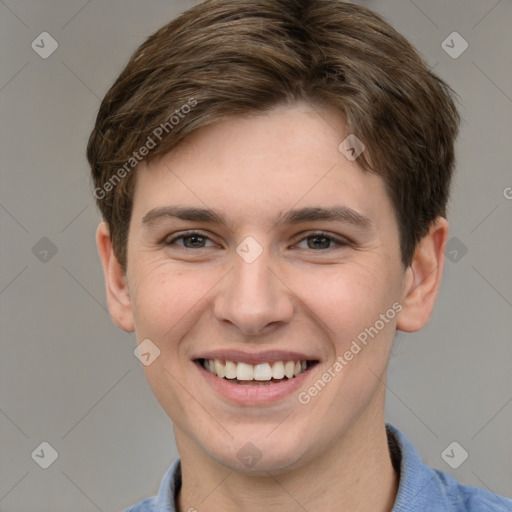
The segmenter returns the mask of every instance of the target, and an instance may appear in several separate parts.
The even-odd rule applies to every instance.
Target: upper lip
[[[246,352],[232,349],[230,350],[220,350],[210,351],[198,354],[192,357],[193,360],[200,359],[208,359],[212,360],[216,359],[225,361],[242,362],[255,365],[267,362],[286,361],[316,361],[319,359],[294,351],[269,350],[255,353],[256,352]]]

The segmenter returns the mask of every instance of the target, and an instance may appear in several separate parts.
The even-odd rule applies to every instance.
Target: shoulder
[[[176,506],[176,499],[181,486],[181,462],[178,456],[168,468],[161,481],[158,495],[146,499],[124,510],[124,512],[158,512],[162,511],[171,512],[175,512]]]
[[[144,500],[124,510],[124,512],[156,512],[156,497],[151,497]]]
[[[434,503],[437,501],[440,506],[451,507],[446,509],[455,512],[480,512],[484,511],[495,512],[512,512],[512,499],[496,494],[484,489],[462,484],[444,472],[432,468],[428,468],[433,476],[433,488],[431,492],[431,497]]]
[[[495,494],[487,490],[462,484],[449,475],[441,471],[425,465],[411,442],[404,434],[390,424],[386,425],[391,456],[396,469],[400,473],[398,494],[392,512],[409,512],[413,510],[420,510],[424,512],[512,512],[512,499]]]

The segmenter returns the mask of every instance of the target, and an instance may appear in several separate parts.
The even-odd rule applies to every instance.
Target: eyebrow
[[[351,224],[361,228],[370,228],[373,222],[366,216],[346,206],[333,206],[331,207],[306,207],[287,211],[280,215],[274,226],[299,224],[303,222],[320,221],[336,221]],[[164,219],[177,219],[189,221],[215,223],[220,225],[227,226],[226,220],[222,213],[209,208],[185,207],[166,206],[155,208],[146,213],[142,219],[142,223],[149,226],[153,225]]]

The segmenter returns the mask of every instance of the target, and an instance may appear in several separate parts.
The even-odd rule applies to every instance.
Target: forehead
[[[334,109],[309,105],[301,102],[255,115],[237,116],[198,129],[170,153],[138,168],[134,200],[134,212],[140,220],[150,209],[170,205],[207,207],[240,217],[250,211],[261,219],[267,218],[270,223],[276,216],[293,207],[344,206],[376,219],[391,208],[382,180],[379,176],[362,170],[356,161],[351,161],[339,150],[339,145],[348,135],[343,116]]]

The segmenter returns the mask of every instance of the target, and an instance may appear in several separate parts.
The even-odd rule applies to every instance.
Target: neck
[[[204,455],[198,460],[199,453],[194,449],[190,450],[183,446],[183,431],[175,432],[181,456],[182,484],[177,503],[179,512],[197,511],[204,512],[233,512],[237,511],[264,512],[276,508],[283,512],[295,512],[299,510],[340,510],[341,505],[344,512],[391,512],[398,489],[398,477],[392,465],[383,418],[378,422],[374,416],[369,428],[363,429],[359,421],[347,432],[327,452],[323,453],[314,461],[292,471],[275,474],[268,472],[262,476],[249,475],[234,471]]]

